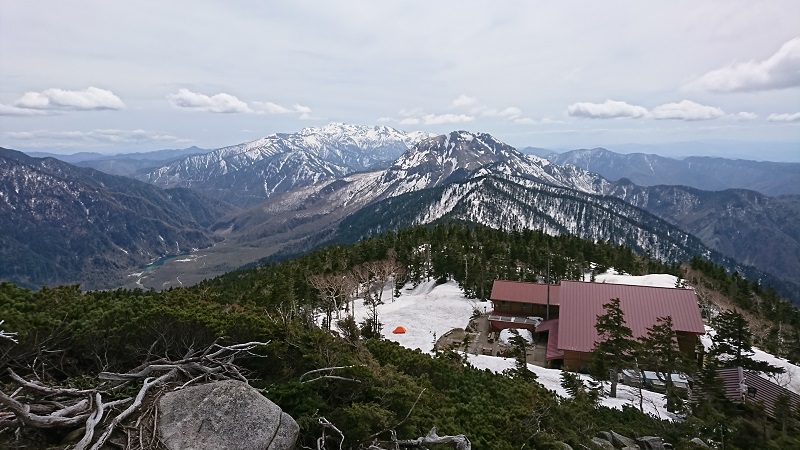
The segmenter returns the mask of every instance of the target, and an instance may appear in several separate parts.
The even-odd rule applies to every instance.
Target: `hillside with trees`
[[[100,373],[123,373],[165,361],[179,361],[202,349],[256,342],[267,344],[249,349],[250,355],[236,360],[242,374],[301,425],[299,448],[387,448],[393,432],[402,440],[426,435],[433,426],[443,435],[466,435],[475,449],[563,448],[562,442],[581,449],[599,432],[611,430],[630,436],[658,435],[678,449],[693,448],[692,437],[719,443],[722,432],[726,449],[789,448],[800,444],[797,412],[792,411],[779,422],[769,418],[752,405],[734,405],[719,397],[702,398],[684,410],[685,421],[661,421],[634,408],[616,410],[600,406],[589,389],[565,374],[565,383],[576,395],[562,399],[523,372],[499,374],[473,369],[458,352],[442,350],[427,355],[379,338],[380,316],[357,324],[347,313],[353,302],[388,302],[366,287],[374,283],[401,286],[430,280],[457,281],[467,297],[486,298],[495,279],[537,281],[546,278],[549,260],[551,280],[576,279],[585,272],[611,266],[632,274],[665,273],[683,274],[681,266],[668,266],[623,247],[566,236],[552,237],[535,231],[502,231],[458,224],[408,228],[372,237],[352,245],[327,247],[291,260],[270,263],[232,273],[189,287],[162,291],[124,290],[83,292],[76,284],[32,291],[6,282],[0,284],[0,326],[5,332],[0,339],[0,360],[6,369],[0,379],[0,446],[7,448],[68,448],[63,440],[77,425],[42,430],[23,423],[6,398],[13,396],[36,406],[36,414],[48,414],[59,407],[38,395],[22,390],[11,374],[51,387],[97,390],[107,404],[133,396],[141,387],[134,383],[121,390],[104,389]],[[749,296],[741,292],[744,284],[713,264],[693,260],[696,283],[731,288],[752,311],[783,310],[779,355],[790,355],[791,338],[800,328],[800,314],[786,302],[747,280]],[[123,448],[141,448],[136,420],[149,421],[146,408],[109,436]],[[752,345],[767,345],[766,338],[753,336]],[[334,424],[342,437],[333,432],[325,424]],[[329,373],[336,376],[313,376],[309,373]],[[158,391],[175,387],[166,382]],[[107,421],[119,412],[111,408]]]

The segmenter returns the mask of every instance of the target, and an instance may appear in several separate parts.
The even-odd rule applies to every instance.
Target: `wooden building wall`
[[[526,303],[509,302],[493,301],[493,314],[500,315],[506,314],[513,316],[530,316],[546,318],[547,316],[547,306],[543,305]],[[558,311],[559,307],[556,305],[550,305],[550,318],[553,319],[558,317]]]

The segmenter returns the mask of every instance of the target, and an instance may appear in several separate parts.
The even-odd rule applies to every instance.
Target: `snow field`
[[[413,287],[408,285],[402,289],[400,297],[392,298],[392,289],[385,289],[383,296],[385,304],[378,306],[378,317],[383,326],[382,334],[386,339],[394,341],[409,349],[417,349],[429,353],[433,351],[434,340],[454,328],[463,328],[467,326],[474,309],[491,310],[491,303],[467,299],[457,284],[453,281],[438,285],[432,280]],[[642,276],[632,276],[618,273],[612,269],[605,273],[596,275],[596,282],[675,288],[676,276],[665,274],[654,274]],[[788,389],[800,393],[800,367],[755,348],[755,357],[785,368],[788,373],[782,377]],[[667,411],[665,407],[666,402],[663,394],[642,390],[644,412],[664,420],[679,420],[679,417]],[[568,397],[568,393],[561,387],[561,370],[544,368],[528,364],[528,368],[538,376],[537,381],[561,397]],[[619,409],[626,405],[639,409],[639,393],[636,387],[618,384],[618,398],[602,398],[601,405]],[[499,373],[514,366],[514,359],[508,358],[467,354],[468,362],[479,369],[487,369]],[[363,321],[370,313],[361,301],[356,301],[355,318],[357,322]],[[391,333],[398,325],[405,328],[405,334]],[[705,346],[710,346],[710,333],[701,338]],[[589,376],[581,375],[582,379],[589,380]],[[713,329],[707,327],[708,332],[713,334]],[[507,340],[508,332],[501,336]]]

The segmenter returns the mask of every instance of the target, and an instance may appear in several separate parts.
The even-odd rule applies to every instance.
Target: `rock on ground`
[[[299,425],[275,404],[249,385],[239,381],[227,380],[190,387],[165,394],[159,401],[159,437],[169,450],[284,450],[292,449],[298,437]]]

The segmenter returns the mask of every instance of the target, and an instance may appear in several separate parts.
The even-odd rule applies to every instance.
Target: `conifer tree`
[[[668,411],[675,411],[680,405],[681,401],[675,389],[672,378],[672,374],[689,372],[692,364],[678,348],[677,337],[674,331],[672,317],[667,316],[657,318],[657,323],[650,327],[646,336],[642,337],[640,341],[645,365],[653,369],[658,379],[664,383],[666,388],[667,406]]]
[[[784,369],[770,364],[764,361],[753,360],[754,353],[752,349],[752,335],[747,321],[742,314],[737,311],[733,310],[721,313],[714,321],[714,326],[716,333],[712,338],[713,343],[710,352],[719,362],[720,367],[740,367],[744,369],[769,373],[783,373]]]
[[[527,368],[527,340],[515,329],[510,329],[511,336],[509,339],[515,359],[515,366],[513,370],[513,374],[518,377],[524,379],[535,379],[536,375]]]
[[[619,372],[630,364],[633,352],[638,344],[632,335],[632,331],[626,324],[623,311],[621,310],[619,298],[615,298],[604,304],[605,314],[597,316],[595,327],[600,340],[596,343],[592,355],[592,363],[593,375],[600,379],[611,381],[610,397],[616,397],[616,392]]]

